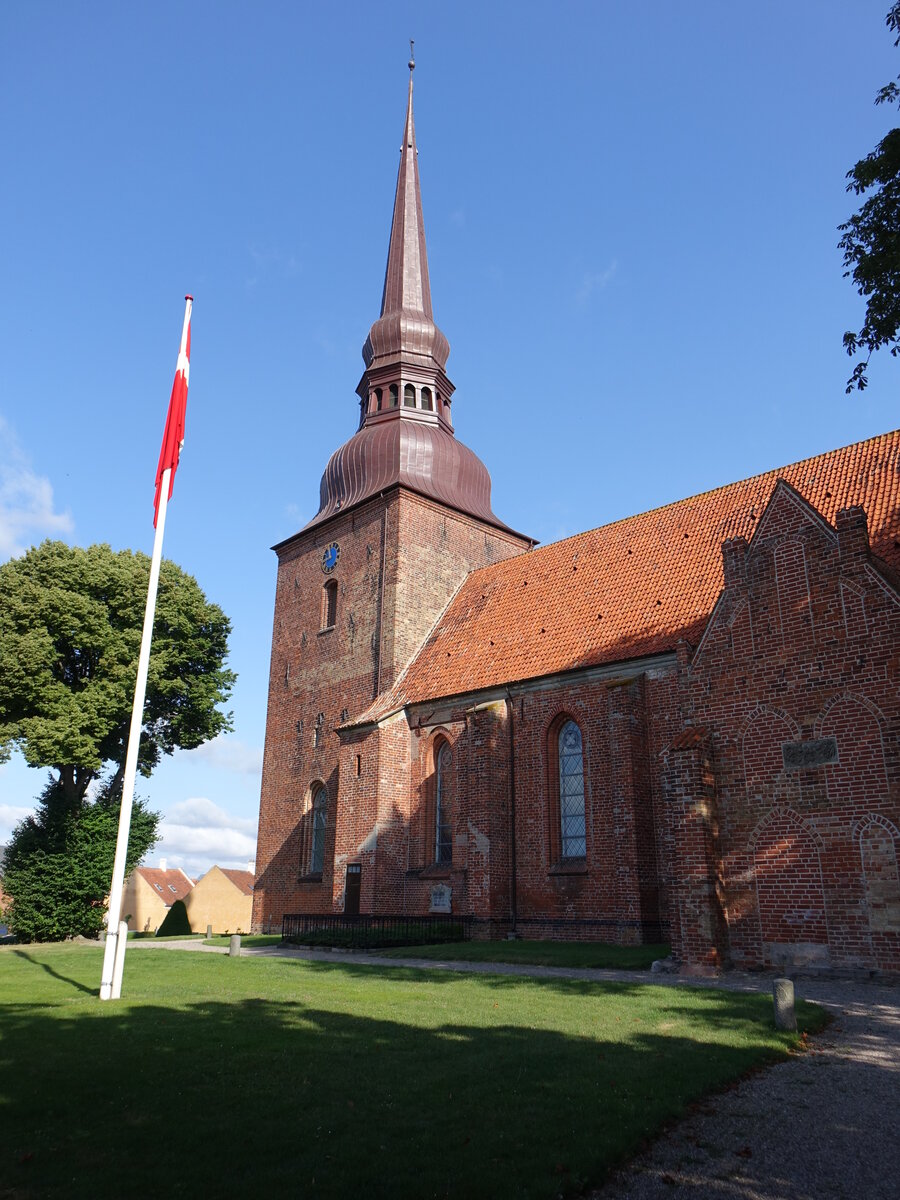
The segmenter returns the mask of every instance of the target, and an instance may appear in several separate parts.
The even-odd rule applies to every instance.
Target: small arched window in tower
[[[309,870],[311,874],[321,873],[323,869],[325,848],[327,794],[324,786],[320,785],[314,790],[312,805],[312,831]]]
[[[426,411],[433,411],[432,393],[430,389],[424,386],[421,391],[421,408]]]
[[[586,829],[582,734],[577,724],[571,720],[567,720],[558,731],[559,799],[560,845],[562,859],[580,859],[586,857]]]
[[[411,384],[406,384],[404,388],[404,407],[416,407],[416,394],[415,387]]]
[[[333,628],[336,622],[338,584],[336,580],[332,579],[324,583],[322,598],[322,621],[321,626],[322,630]]]
[[[450,747],[446,742],[442,742],[435,763],[435,847],[434,860],[436,864],[450,865],[452,857],[451,832],[451,823],[452,819],[451,754]]]
[[[382,410],[383,398],[383,393],[381,388],[375,388],[375,411],[379,412]]]
[[[399,402],[398,398],[399,394],[398,385],[392,384],[389,389],[390,405],[391,409],[397,407]]]

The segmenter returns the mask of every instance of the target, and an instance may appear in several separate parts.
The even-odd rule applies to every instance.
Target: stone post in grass
[[[207,939],[212,938],[213,934],[212,929],[212,925],[207,923],[206,934]]]
[[[241,953],[241,936],[238,934],[234,934],[230,936],[229,952],[229,956],[234,957],[239,957]]]
[[[796,1031],[797,1027],[794,999],[794,986],[792,980],[785,978],[776,978],[773,983],[773,992],[775,1023],[777,1030]]]

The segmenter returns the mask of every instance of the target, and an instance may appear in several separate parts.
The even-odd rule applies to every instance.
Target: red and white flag
[[[156,486],[154,504],[154,526],[156,528],[161,497],[163,475],[166,469],[170,469],[168,499],[172,496],[175,473],[178,465],[180,452],[184,441],[186,406],[190,366],[192,296],[185,296],[186,308],[182,336],[156,475]]]

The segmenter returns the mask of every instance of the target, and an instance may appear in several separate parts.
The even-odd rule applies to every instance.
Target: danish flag
[[[171,499],[175,475],[184,441],[186,406],[190,367],[191,332],[190,326],[193,297],[187,295],[182,336],[156,475],[156,484],[154,504],[154,527],[156,527],[160,503],[164,471],[170,470],[167,500]]]

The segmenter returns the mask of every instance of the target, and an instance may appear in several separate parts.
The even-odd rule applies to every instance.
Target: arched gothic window
[[[443,741],[437,755],[435,765],[435,827],[434,860],[436,864],[450,865],[452,858],[451,826],[452,816],[451,752],[448,744]]]
[[[586,835],[585,800],[582,733],[574,720],[567,720],[559,730],[557,742],[558,761],[560,853],[562,860],[586,857]]]
[[[404,406],[411,407],[415,407],[416,403],[416,394],[415,387],[411,384],[406,384],[404,388]]]
[[[312,801],[312,833],[309,869],[310,873],[321,873],[323,869],[325,848],[327,793],[324,786],[320,785],[314,789]]]
[[[383,397],[382,388],[376,388],[375,391],[376,407],[376,411],[380,412],[382,409]]]
[[[399,402],[399,392],[398,385],[394,384],[391,384],[389,389],[390,403],[391,408],[397,407]]]
[[[423,387],[421,390],[421,408],[426,411],[433,411],[432,393],[428,387]]]

